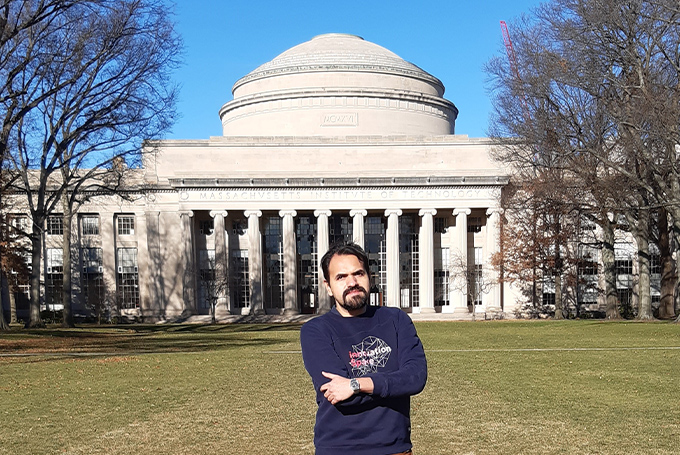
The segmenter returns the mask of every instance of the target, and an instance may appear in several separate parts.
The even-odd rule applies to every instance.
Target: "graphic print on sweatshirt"
[[[368,336],[362,340],[359,344],[352,345],[352,351],[349,352],[350,364],[352,368],[352,377],[359,377],[364,376],[370,373],[377,373],[379,367],[384,369],[390,356],[392,349],[386,342],[379,338],[374,336]]]

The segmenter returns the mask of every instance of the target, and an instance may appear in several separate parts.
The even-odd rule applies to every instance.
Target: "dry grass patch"
[[[42,340],[39,331],[0,334],[0,352],[18,354],[17,345],[29,342],[31,354],[39,346],[45,354],[0,359],[0,454],[205,454],[214,453],[313,454],[312,436],[315,409],[314,394],[299,353],[299,325],[233,325],[229,326],[146,326],[101,329],[85,328],[75,336],[72,331],[48,330]],[[413,438],[418,454],[672,454],[680,444],[680,409],[677,405],[677,366],[680,362],[680,339],[680,326],[666,323],[642,324],[572,321],[548,322],[422,323],[416,324],[426,349],[429,365],[429,380],[425,391],[412,400]],[[51,355],[65,346],[98,356]],[[545,351],[518,351],[525,348],[560,349]],[[598,350],[594,349],[632,347],[628,350]]]

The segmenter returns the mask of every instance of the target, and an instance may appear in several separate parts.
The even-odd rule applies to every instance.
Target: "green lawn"
[[[313,390],[300,358],[297,325],[133,326],[0,332],[0,354],[13,354],[0,357],[0,454],[309,454],[313,453],[312,435],[315,407]],[[680,452],[680,324],[584,321],[496,321],[492,322],[440,322],[416,323],[429,361],[429,380],[424,392],[412,399],[413,438],[417,455],[444,454],[668,454]]]

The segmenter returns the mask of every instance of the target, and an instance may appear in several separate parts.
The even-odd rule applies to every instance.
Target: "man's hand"
[[[324,397],[332,404],[334,405],[349,398],[354,394],[350,386],[350,379],[346,378],[342,376],[326,372],[322,372],[323,376],[331,380],[320,387],[320,391],[324,393]]]

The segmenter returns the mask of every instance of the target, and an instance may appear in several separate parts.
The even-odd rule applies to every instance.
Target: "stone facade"
[[[500,194],[509,177],[506,170],[489,158],[490,141],[454,134],[458,109],[443,97],[444,88],[438,79],[383,48],[350,35],[322,35],[293,48],[239,80],[234,87],[234,98],[220,110],[224,135],[203,140],[167,140],[149,144],[138,177],[146,189],[133,202],[101,197],[79,210],[73,272],[76,313],[92,313],[96,301],[112,313],[153,321],[209,312],[211,295],[217,291],[217,314],[284,314],[317,313],[330,307],[318,261],[334,240],[353,240],[365,247],[371,260],[372,303],[400,307],[412,313],[450,313],[465,318],[475,314],[513,314],[516,299],[511,290],[494,283],[472,297],[467,286],[454,286],[457,262],[477,271],[476,280],[491,278],[490,256],[498,250]],[[59,237],[45,234],[49,250],[61,248]],[[46,250],[45,283],[57,257],[49,258]]]

